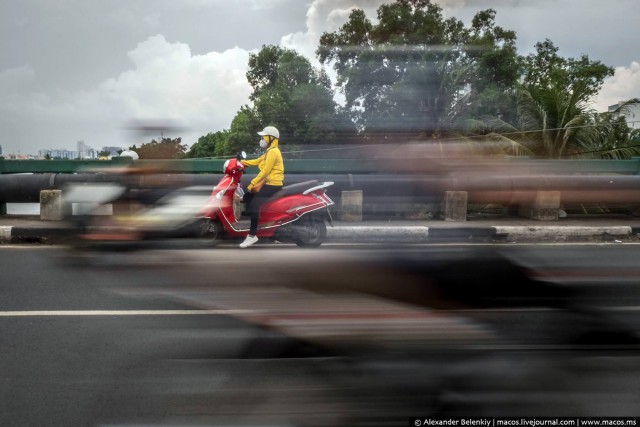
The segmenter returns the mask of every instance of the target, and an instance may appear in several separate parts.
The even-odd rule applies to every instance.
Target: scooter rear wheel
[[[326,226],[324,220],[315,218],[310,220],[303,225],[305,231],[302,236],[295,237],[294,241],[298,247],[317,247],[321,245],[326,238],[327,232]]]
[[[221,224],[217,221],[210,219],[203,219],[199,225],[198,230],[198,238],[200,242],[203,246],[212,247],[217,245],[221,241],[223,232],[223,228]]]

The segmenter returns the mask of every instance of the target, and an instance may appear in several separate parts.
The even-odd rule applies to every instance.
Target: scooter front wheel
[[[300,247],[317,247],[321,245],[326,238],[327,232],[326,226],[323,219],[312,219],[301,225],[303,228],[302,232],[297,235],[293,240]]]
[[[198,238],[200,242],[203,246],[212,247],[217,245],[221,241],[223,232],[223,227],[218,221],[208,218],[201,221],[198,227]]]

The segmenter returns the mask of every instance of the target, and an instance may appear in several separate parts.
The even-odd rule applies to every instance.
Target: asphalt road
[[[76,258],[57,246],[0,246],[0,349],[0,425],[33,426],[146,425],[405,425],[409,416],[456,414],[470,416],[494,415],[637,416],[640,343],[640,269],[637,265],[640,245],[521,245],[473,246],[434,244],[390,247],[330,245],[308,251],[287,245],[260,245],[247,251],[224,245],[212,250],[174,249],[97,253]]]

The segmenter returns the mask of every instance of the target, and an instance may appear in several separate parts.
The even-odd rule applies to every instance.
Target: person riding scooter
[[[251,221],[249,233],[245,239],[240,245],[241,248],[246,248],[256,243],[259,239],[256,235],[259,221],[260,207],[272,196],[282,189],[284,178],[284,168],[282,155],[278,147],[279,133],[278,129],[272,126],[268,126],[258,133],[261,137],[259,144],[262,149],[266,149],[265,153],[261,156],[255,159],[242,161],[245,167],[250,166],[258,166],[260,171],[247,187],[247,192],[243,198],[246,204],[246,209],[250,216]]]

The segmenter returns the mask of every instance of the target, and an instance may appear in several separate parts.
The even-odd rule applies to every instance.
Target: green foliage
[[[187,155],[188,158],[215,157],[224,153],[227,148],[229,133],[229,131],[219,131],[217,132],[208,134],[199,138],[197,142],[192,145]]]
[[[640,99],[635,98],[623,103],[616,112],[596,114],[594,117],[594,127],[598,130],[600,137],[599,143],[589,150],[579,154],[583,157],[605,158],[616,159],[625,159],[633,157],[640,156],[640,129],[631,129],[627,124],[624,116],[631,107],[640,103]]]
[[[613,69],[584,55],[577,59],[560,57],[556,46],[548,39],[535,45],[536,52],[525,57],[518,55],[515,44],[516,32],[495,25],[496,10],[488,9],[477,12],[469,26],[454,18],[445,19],[440,6],[430,0],[396,0],[378,7],[376,21],[371,21],[361,9],[354,9],[339,31],[323,33],[316,54],[322,65],[332,65],[337,75],[336,88],[345,96],[344,108],[334,103],[335,92],[326,73],[292,50],[274,46],[263,46],[259,52],[250,55],[247,79],[253,89],[250,102],[237,112],[228,130],[202,136],[191,149],[188,157],[227,156],[243,150],[254,154],[257,150],[257,131],[267,125],[277,126],[281,133],[281,142],[291,151],[303,146],[341,141],[344,136],[357,133],[374,141],[379,138],[440,140],[453,136],[482,142],[484,152],[549,158],[573,156],[627,157],[636,153],[629,141],[638,141],[640,132],[629,129],[624,121],[611,115],[598,115],[589,108],[589,102],[600,89],[606,77],[613,75]]]
[[[226,146],[221,150],[216,152],[217,155],[232,155],[240,151],[245,151],[248,153],[255,153],[258,149],[258,143],[260,138],[256,133],[263,128],[257,115],[255,110],[244,105],[232,120],[230,131]]]
[[[148,143],[144,143],[139,147],[133,146],[128,149],[134,151],[139,155],[139,159],[177,159],[184,158],[187,150],[187,146],[181,143],[181,138],[172,139],[168,138],[163,138],[160,142],[153,140]]]
[[[243,150],[254,155],[259,149],[257,132],[267,125],[277,126],[281,135],[281,143],[286,144],[289,150],[296,148],[300,145],[333,142],[339,132],[354,131],[354,126],[344,111],[339,109],[334,100],[330,80],[324,71],[315,69],[308,60],[294,51],[274,46],[264,46],[259,52],[250,55],[247,79],[254,89],[250,97],[254,106],[243,106],[233,119],[229,130],[224,132],[215,142],[209,142],[209,147],[214,146],[213,153],[217,156],[231,155]],[[207,153],[211,153],[211,149],[203,150],[197,142],[198,147],[189,154],[200,158]],[[202,148],[208,143],[202,142]]]
[[[503,117],[495,115],[484,119],[486,137],[505,148],[507,154],[526,154],[538,158],[581,157],[599,157],[622,158],[632,154],[633,150],[627,149],[629,135],[625,121],[613,120],[605,114],[600,116],[590,108],[590,100],[600,89],[605,78],[613,74],[613,69],[597,61],[591,61],[585,54],[579,59],[559,57],[555,45],[548,38],[545,42],[536,44],[536,53],[521,59],[522,75],[516,93],[516,117]]]
[[[453,18],[444,19],[440,5],[424,0],[399,0],[378,8],[378,24],[372,24],[361,10],[354,10],[345,25],[337,32],[323,34],[317,52],[318,59],[324,63],[333,63],[338,76],[338,86],[344,91],[348,107],[360,129],[368,133],[398,133],[421,134],[429,138],[439,138],[448,134],[459,121],[470,116],[492,112],[505,114],[513,110],[514,99],[507,100],[504,92],[514,86],[518,76],[518,62],[515,47],[515,33],[495,25],[495,11],[490,9],[480,12],[474,17],[471,27],[466,28],[462,22]],[[497,106],[492,102],[497,99],[503,101]],[[476,110],[467,112],[472,104]]]
[[[535,45],[537,53],[528,55],[523,61],[523,85],[528,91],[546,90],[550,88],[563,89],[570,91],[577,87],[589,98],[597,93],[601,87],[605,78],[614,74],[614,69],[603,64],[599,61],[591,61],[587,55],[582,55],[579,59],[569,58],[563,58],[557,55],[558,49],[551,40],[547,39]]]

